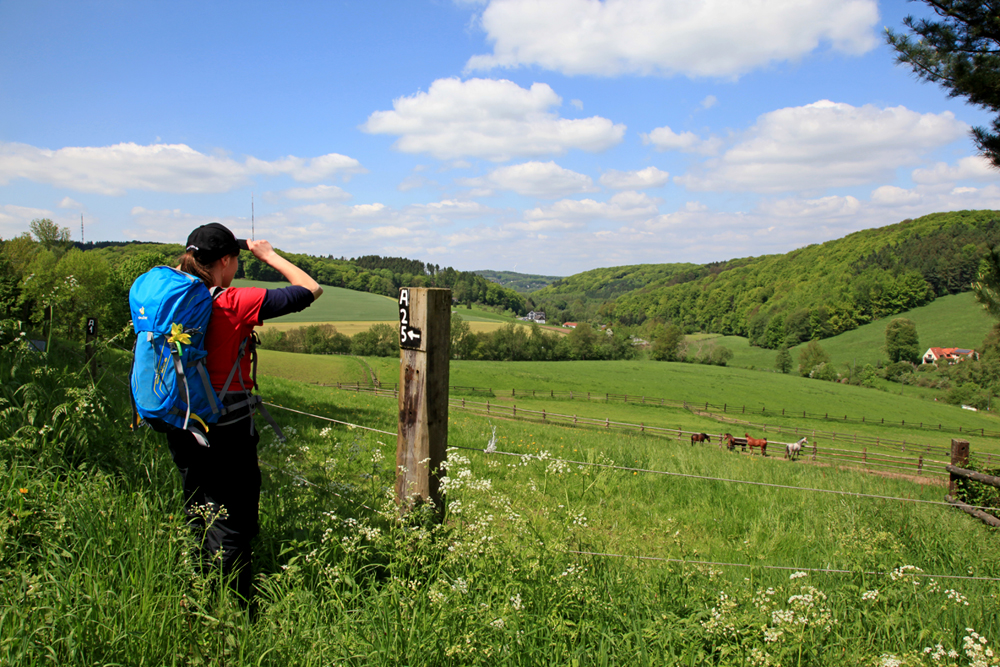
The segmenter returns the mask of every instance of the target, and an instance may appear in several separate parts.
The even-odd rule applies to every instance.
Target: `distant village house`
[[[979,360],[979,355],[975,350],[960,348],[948,348],[932,347],[927,350],[923,356],[923,364],[929,364],[941,362],[950,364],[954,364],[966,359],[973,360]]]
[[[546,316],[544,311],[530,311],[524,319],[528,321],[533,321],[539,324],[544,324],[546,321]]]

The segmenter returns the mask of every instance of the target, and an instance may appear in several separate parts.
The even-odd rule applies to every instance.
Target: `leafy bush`
[[[885,369],[885,376],[888,381],[905,383],[905,378],[911,377],[914,372],[914,368],[913,364],[907,361],[897,361],[887,365]]]

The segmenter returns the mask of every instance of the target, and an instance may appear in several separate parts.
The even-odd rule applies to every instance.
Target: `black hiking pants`
[[[259,435],[255,428],[251,434],[252,417],[246,414],[244,418],[230,424],[211,426],[208,433],[210,447],[200,446],[189,432],[179,430],[168,433],[168,442],[173,459],[181,474],[185,499],[185,510],[199,547],[203,573],[219,569],[228,577],[232,575],[231,586],[240,597],[241,606],[249,605],[253,592],[252,541],[259,531],[258,518],[261,481],[257,450]],[[233,414],[223,418],[234,419]]]

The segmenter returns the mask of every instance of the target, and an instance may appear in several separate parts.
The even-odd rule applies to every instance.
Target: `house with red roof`
[[[954,364],[966,359],[973,360],[978,360],[979,354],[974,350],[962,348],[948,348],[932,347],[927,350],[923,356],[923,364],[929,364],[941,362],[950,364]]]

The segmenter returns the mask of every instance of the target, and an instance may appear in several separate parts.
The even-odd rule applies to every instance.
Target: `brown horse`
[[[691,435],[691,443],[692,447],[696,442],[710,442],[710,435],[703,433],[695,433]]]
[[[736,446],[742,444],[743,451],[746,451],[746,444],[744,439],[741,444],[740,440],[728,433],[727,433],[720,437],[722,444],[725,444],[728,450],[733,451],[735,450]]]
[[[766,456],[767,439],[761,439],[751,438],[748,434],[744,434],[750,449],[750,453],[752,456],[754,447],[760,448],[762,456]]]

